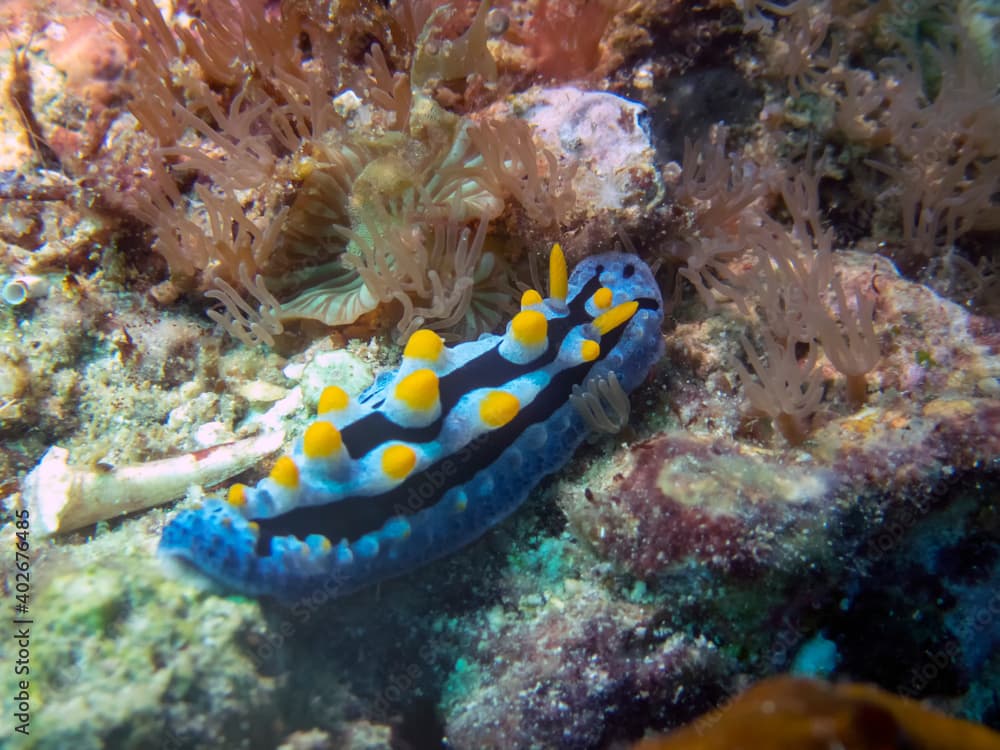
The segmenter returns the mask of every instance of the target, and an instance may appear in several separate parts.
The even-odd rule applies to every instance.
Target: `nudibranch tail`
[[[639,385],[662,352],[662,298],[647,265],[633,255],[609,254],[587,258],[568,275],[564,256],[557,244],[550,258],[549,298],[529,289],[521,297],[521,308],[503,333],[447,348],[436,333],[422,329],[409,337],[400,367],[355,400],[335,385],[323,391],[317,413],[289,454],[276,461],[269,475],[253,486],[233,485],[224,499],[210,499],[199,509],[181,511],[164,530],[159,553],[226,587],[247,593],[289,599],[323,588],[329,596],[343,594],[406,571],[466,545],[511,513],[542,478],[563,466],[592,428],[569,402],[574,389],[613,375],[626,393]]]

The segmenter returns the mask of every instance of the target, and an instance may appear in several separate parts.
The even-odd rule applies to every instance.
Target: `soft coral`
[[[535,61],[537,72],[545,77],[561,81],[598,75],[602,58],[601,40],[615,14],[624,9],[628,3],[624,0],[585,0],[581,2],[566,2],[562,0],[540,0],[531,19],[526,25],[524,31],[525,44]]]

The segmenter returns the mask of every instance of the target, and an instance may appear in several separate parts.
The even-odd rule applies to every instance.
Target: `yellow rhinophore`
[[[601,336],[606,334],[628,321],[636,312],[639,306],[637,301],[632,301],[620,304],[595,318],[592,324]]]
[[[526,347],[532,348],[544,345],[547,335],[547,320],[543,313],[536,310],[523,310],[515,315],[511,324],[511,333],[514,341]]]
[[[398,383],[395,389],[395,397],[415,411],[427,411],[433,408],[439,401],[439,381],[437,376],[431,369],[417,369],[405,377]]]
[[[498,428],[508,423],[518,414],[520,407],[519,400],[514,395],[502,390],[495,390],[488,393],[480,403],[479,411],[481,420],[491,428]]]
[[[543,301],[539,292],[533,289],[528,289],[522,294],[521,301],[521,306],[522,310],[529,307],[539,304]]]
[[[415,452],[410,446],[402,444],[395,444],[387,447],[383,452],[381,462],[383,472],[392,479],[401,480],[411,473],[416,463],[417,457]]]
[[[292,458],[288,456],[281,456],[276,462],[270,473],[270,478],[278,485],[286,489],[293,490],[298,488],[299,484],[299,471],[297,466]]]
[[[549,273],[549,296],[564,303],[568,294],[568,274],[566,262],[564,254],[559,243],[555,243],[550,254]]]
[[[435,332],[425,329],[421,329],[414,332],[410,337],[404,349],[404,357],[425,360],[431,362],[436,362],[441,354],[444,344],[443,339]]]
[[[319,415],[334,411],[340,411],[344,409],[348,406],[350,399],[347,393],[337,385],[326,386],[321,394],[318,405],[317,411]]]
[[[342,439],[339,430],[327,421],[320,421],[312,424],[306,429],[303,439],[303,452],[309,459],[327,458],[339,451],[342,445]]]

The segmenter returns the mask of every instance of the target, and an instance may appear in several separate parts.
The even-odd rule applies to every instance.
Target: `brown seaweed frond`
[[[308,68],[295,75],[279,70],[269,84],[284,103],[274,105],[269,115],[270,132],[288,153],[294,153],[305,143],[322,138],[327,133],[344,128],[345,121],[332,104],[332,93],[336,88],[327,70]]]
[[[752,161],[740,159],[726,151],[728,128],[720,126],[713,129],[712,135],[694,142],[686,138],[683,151],[681,179],[675,191],[675,199],[682,206],[693,213],[697,228],[703,234],[710,234],[734,229],[746,211],[767,193],[767,175]]]
[[[755,348],[745,336],[740,337],[744,353],[759,382],[751,374],[745,365],[735,358],[731,358],[731,366],[736,370],[743,385],[746,396],[755,410],[770,417],[775,425],[790,444],[797,445],[804,441],[808,432],[808,420],[818,407],[823,393],[822,385],[816,365],[818,354],[816,347],[811,345],[805,362],[800,365],[797,359],[794,345],[783,346],[770,334],[765,331],[762,335],[766,356],[762,360]]]
[[[575,197],[571,183],[579,164],[575,161],[567,166],[561,166],[555,156],[547,149],[537,149],[532,138],[530,126],[522,120],[506,119],[478,123],[469,128],[468,136],[482,157],[482,163],[467,171],[477,176],[493,195],[508,195],[520,204],[531,219],[545,226],[559,222],[573,205]],[[547,166],[544,174],[539,168],[540,159]]]
[[[483,160],[471,137],[472,124],[464,121],[458,128],[447,152],[421,177],[422,187],[421,201],[425,210],[431,214],[469,216],[488,214],[492,220],[503,211],[504,196],[495,180],[490,179],[483,166]],[[461,208],[459,214],[454,213],[457,207]]]
[[[371,80],[372,84],[369,88],[369,95],[376,105],[393,113],[393,129],[408,133],[412,98],[409,76],[403,72],[391,72],[380,45],[376,43],[365,56],[365,62],[371,69]]]
[[[748,314],[750,309],[747,270],[734,268],[734,263],[745,254],[750,244],[744,233],[735,235],[721,234],[706,237],[696,235],[689,239],[687,245],[688,253],[685,266],[677,271],[679,275],[690,282],[709,310],[716,310],[720,301],[732,301],[743,314]]]
[[[155,248],[167,261],[173,275],[190,279],[197,271],[207,271],[207,278],[222,277],[236,282],[239,267],[245,265],[253,275],[265,268],[276,247],[288,208],[280,210],[263,230],[250,218],[232,190],[212,189],[203,183],[195,186],[196,203],[183,196],[174,180],[162,165],[154,163],[143,192],[134,198],[133,211],[142,219],[159,228]]]
[[[603,74],[601,41],[613,18],[631,5],[632,0],[540,0],[523,31],[525,41],[535,62],[537,72],[547,78],[563,81],[579,78],[595,78]]]
[[[297,165],[297,170],[302,176],[302,182],[291,205],[283,233],[283,246],[301,256],[318,256],[331,257],[333,248],[341,250],[344,243],[343,236],[335,227],[350,225],[351,221],[348,208],[351,192],[355,181],[371,158],[370,150],[361,145],[338,144],[326,144],[314,141]]]
[[[215,153],[208,153],[204,146],[167,146],[156,150],[161,157],[179,159],[175,169],[193,170],[212,179],[214,183],[226,189],[246,189],[259,186],[272,175],[277,158],[266,136],[259,134],[258,125],[273,103],[268,101],[255,103],[248,101],[245,89],[235,96],[226,112],[213,98],[204,101],[213,124],[195,115],[187,107],[179,106],[174,111],[179,122],[190,128],[216,149]]]
[[[206,314],[233,336],[249,346],[255,346],[262,343],[274,346],[274,336],[283,332],[283,326],[280,320],[281,308],[280,303],[268,290],[262,276],[258,274],[251,280],[245,264],[239,266],[239,280],[241,285],[252,299],[259,304],[256,308],[246,301],[235,288],[223,279],[219,278],[215,279],[215,288],[207,291],[204,296],[216,300],[224,305],[224,312],[213,309],[208,310]]]
[[[774,21],[764,14],[765,12],[781,17],[787,17],[798,11],[801,6],[809,4],[804,0],[792,0],[784,4],[780,4],[769,0],[733,0],[733,3],[744,16],[744,26],[747,31],[758,31],[774,32]]]
[[[294,3],[280,10],[260,0],[237,3],[196,3],[186,24],[162,15],[153,0],[138,0],[128,8],[129,22],[117,27],[135,55],[133,111],[141,125],[157,137],[146,194],[133,199],[137,215],[156,229],[156,248],[167,260],[172,274],[189,286],[213,284],[232,300],[221,283],[237,288],[244,278],[255,284],[245,292],[260,300],[255,279],[258,274],[285,274],[303,254],[314,260],[337,239],[336,253],[343,249],[338,237],[326,232],[327,244],[287,258],[285,249],[305,250],[310,235],[317,237],[316,191],[329,190],[322,214],[336,222],[348,221],[346,205],[351,182],[360,171],[351,158],[323,154],[322,138],[344,123],[334,107],[336,43],[326,44],[321,59],[304,60],[303,35],[316,33]],[[300,177],[308,186],[294,206],[292,234],[286,239],[283,226],[292,209],[278,208],[282,200],[273,186]],[[237,318],[237,328],[250,329]]]
[[[482,80],[493,82],[497,80],[497,65],[487,45],[489,34],[487,20],[492,0],[483,0],[478,6],[471,24],[461,36],[453,39],[447,37],[449,22],[456,14],[456,3],[439,4],[426,20],[416,43],[410,73],[414,85],[421,89],[433,82],[443,82],[457,80],[468,80],[470,76],[479,76]]]
[[[415,48],[419,37],[427,22],[438,4],[435,0],[396,0],[392,7],[392,13],[405,33],[410,47]]]
[[[179,26],[176,31],[177,37],[182,41],[185,52],[198,63],[206,80],[212,83],[233,87],[237,86],[246,75],[247,71],[241,61],[246,55],[246,39],[238,32],[243,25],[243,16],[254,12],[254,2],[248,3],[246,9],[242,11],[240,5],[229,3],[213,3],[207,2],[202,4],[200,18],[193,18],[189,26]],[[228,28],[230,33],[222,33],[223,28]]]
[[[144,182],[144,189],[127,198],[131,211],[148,224],[158,228],[154,249],[166,259],[172,275],[189,279],[199,270],[207,266],[211,259],[212,249],[202,228],[188,217],[184,209],[185,202],[175,181],[162,164],[154,161],[150,166],[150,175]]]
[[[860,289],[856,291],[853,309],[849,304],[839,276],[833,280],[832,287],[836,302],[836,312],[832,314],[823,314],[818,321],[818,336],[824,352],[834,367],[846,377],[848,403],[857,408],[865,403],[867,396],[866,374],[873,369],[881,359],[880,342],[874,328],[875,307],[876,301],[874,295],[863,295]]]
[[[992,230],[1000,227],[1000,143],[995,134],[1000,130],[1000,77],[995,69],[981,63],[975,44],[956,26],[957,41],[954,48],[938,49],[934,58],[942,77],[935,93],[926,92],[925,72],[919,63],[899,59],[889,67],[894,79],[887,92],[884,123],[898,158],[888,160],[866,160],[867,164],[891,178],[884,196],[899,199],[904,253],[918,263],[953,245],[961,237],[971,230]]]
[[[229,191],[222,192],[214,191],[203,185],[197,185],[196,192],[203,205],[209,229],[209,235],[213,244],[213,258],[205,272],[209,279],[230,274],[232,270],[246,266],[254,276],[267,267],[277,247],[289,209],[288,207],[281,208],[266,220],[266,225],[262,228],[250,218],[234,194]]]
[[[757,259],[754,289],[769,329],[780,341],[810,343],[817,335],[819,321],[824,318],[824,299],[833,276],[833,231],[824,228],[819,203],[819,177],[805,172],[800,172],[782,181],[781,194],[792,223],[789,228],[765,216],[760,227],[752,236],[754,253]]]
[[[747,268],[735,268],[734,263],[746,253],[758,239],[764,215],[760,205],[768,189],[766,176],[755,163],[739,159],[726,151],[727,127],[713,128],[712,136],[695,142],[685,139],[681,178],[675,192],[676,202],[689,213],[690,228],[684,260],[687,266],[679,270],[680,276],[690,282],[710,309],[714,309],[720,299],[733,301],[744,315],[749,312],[748,297],[752,283],[747,275],[751,270]]]
[[[810,1],[798,0],[781,4],[764,0],[736,0],[735,4],[743,13],[745,31],[758,33],[760,42],[765,49],[768,66],[772,75],[786,79],[793,97],[804,91],[814,91],[829,72],[836,67],[840,57],[840,51],[828,34],[837,16],[831,0]]]
[[[901,215],[902,240],[907,253],[917,258],[928,258],[936,255],[940,247],[951,248],[958,239],[972,229],[987,230],[1000,227],[1000,204],[994,199],[1000,190],[1000,158],[992,157],[983,161],[972,148],[963,148],[932,166],[923,166],[913,162],[897,167],[870,160],[865,163],[891,177],[891,184],[885,194],[898,196]]]
[[[176,33],[182,42],[184,51],[196,61],[209,82],[234,87],[246,86],[250,81],[267,82],[279,72],[299,76],[302,66],[297,41],[303,30],[302,18],[292,3],[284,7],[279,22],[269,17],[264,0],[242,0],[238,3],[221,3],[204,0],[198,3],[197,16],[189,24],[178,27]]]
[[[344,255],[344,262],[357,272],[371,295],[381,303],[396,301],[402,306],[402,316],[397,325],[399,339],[405,339],[415,329],[426,326],[439,330],[451,328],[464,320],[471,304],[489,222],[488,216],[480,216],[475,233],[452,218],[422,220],[412,215],[405,220],[393,219],[384,208],[373,208],[363,224],[363,232],[343,227],[339,230],[359,253]]]
[[[152,134],[161,145],[174,143],[183,133],[184,126],[173,115],[179,99],[169,80],[165,79],[164,72],[169,71],[173,61],[179,58],[181,53],[178,41],[160,13],[153,0],[137,0],[133,3],[124,4],[130,23],[115,21],[114,28],[127,44],[136,63],[134,69],[136,91],[141,93],[133,97],[128,104],[129,109],[146,130]]]
[[[292,152],[300,139],[319,132],[320,120],[329,118],[332,81],[330,72],[321,67],[304,65],[299,40],[304,31],[303,19],[293,6],[283,11],[280,19],[270,18],[263,0],[249,0],[239,3],[199,3],[195,16],[188,25],[176,24],[172,29],[152,0],[141,0],[127,5],[130,23],[116,23],[116,29],[129,46],[137,62],[134,68],[135,94],[128,106],[143,127],[155,136],[161,147],[174,145],[188,127],[217,145],[220,135],[228,136],[230,150],[241,134],[230,129],[235,112],[255,112],[254,136],[265,139],[273,135],[277,144]],[[294,131],[299,138],[288,138],[289,131]],[[226,112],[225,101],[233,102]]]

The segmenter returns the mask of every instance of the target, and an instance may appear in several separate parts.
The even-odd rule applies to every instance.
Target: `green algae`
[[[266,634],[258,602],[193,593],[188,583],[166,577],[133,525],[99,537],[86,545],[47,549],[46,575],[37,583],[31,605],[34,620],[31,643],[31,733],[17,747],[44,750],[50,748],[145,748],[172,741],[176,747],[238,747],[243,739],[258,733],[267,737],[274,710],[275,679],[261,675],[252,646]],[[0,688],[12,696],[16,683],[12,670],[0,676]],[[0,735],[0,744],[10,737],[10,728]],[[0,652],[12,647],[4,641]]]

